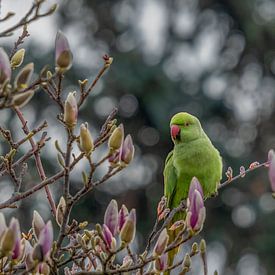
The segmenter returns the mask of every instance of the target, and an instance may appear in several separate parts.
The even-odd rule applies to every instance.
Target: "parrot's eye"
[[[186,127],[190,125],[187,121],[185,124]]]

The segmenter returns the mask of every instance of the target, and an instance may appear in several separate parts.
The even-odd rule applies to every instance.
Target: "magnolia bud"
[[[121,148],[120,157],[121,162],[127,165],[132,161],[134,154],[134,148],[132,139],[130,135],[127,135],[125,139]]]
[[[34,64],[32,63],[30,63],[28,64],[22,68],[16,76],[14,82],[14,88],[19,91],[24,89],[27,88],[30,82],[31,78],[33,74],[34,68]]]
[[[202,254],[206,252],[206,243],[204,239],[203,238],[200,242],[200,251]]]
[[[1,253],[3,256],[7,256],[12,250],[14,246],[15,242],[15,238],[16,238],[14,233],[12,229],[10,228],[8,228],[4,233],[1,239],[0,248]]]
[[[32,225],[33,231],[37,241],[39,237],[40,231],[44,228],[45,224],[44,220],[42,218],[39,213],[35,210],[34,210],[33,214]]]
[[[26,269],[28,270],[32,268],[34,264],[33,257],[32,259],[33,248],[28,240],[25,239],[23,240],[24,244],[24,260],[26,265]]]
[[[127,207],[123,204],[121,207],[121,208],[118,214],[118,230],[120,231],[122,228],[129,214]]]
[[[124,129],[123,124],[120,124],[112,133],[110,137],[108,142],[108,146],[110,150],[110,151],[114,151],[119,149],[121,147],[124,137]]]
[[[111,200],[111,201],[108,206],[105,212],[104,219],[104,224],[108,227],[111,232],[113,236],[115,235],[117,231],[118,219],[118,206],[116,200]]]
[[[193,254],[199,253],[198,252],[198,243],[196,242],[195,241],[192,245],[192,246],[191,250]]]
[[[65,100],[64,115],[64,121],[67,126],[72,129],[74,128],[77,122],[78,113],[78,109],[77,102],[75,97],[75,93],[77,92],[70,92],[67,97],[66,102]]]
[[[8,55],[6,53],[3,48],[0,48],[0,83],[1,85],[5,84],[5,82],[10,80],[11,76],[11,68]]]
[[[91,153],[94,147],[94,145],[92,137],[87,127],[88,127],[87,123],[83,124],[81,124],[80,129],[80,147],[82,151],[83,152],[84,152],[86,156],[90,156]]]
[[[102,229],[102,234],[105,242],[108,248],[108,250],[111,246],[111,244],[113,236],[111,232],[108,227],[108,225],[107,227],[104,223]]]
[[[163,229],[159,236],[159,237],[153,251],[154,256],[155,255],[162,255],[166,248],[168,243],[169,237],[167,233],[166,227],[165,229]]]
[[[158,271],[164,271],[167,267],[168,256],[166,252],[165,254],[163,254],[155,260],[155,269]]]
[[[14,243],[14,245],[12,249],[12,259],[15,260],[19,258],[20,258],[22,252],[21,239],[21,235],[19,222],[17,219],[13,218],[12,218],[10,222],[9,228],[12,230],[15,238]]]
[[[184,258],[183,265],[185,267],[186,267],[190,268],[191,264],[191,259],[189,254],[187,253]]]
[[[13,97],[12,101],[13,105],[18,107],[21,108],[23,107],[30,101],[34,94],[34,91],[32,90],[25,92],[21,94],[15,94]]]
[[[136,225],[136,213],[135,209],[132,209],[129,214],[129,215],[122,228],[120,234],[121,241],[127,244],[133,241],[134,237],[135,237]]]
[[[61,226],[63,222],[63,219],[66,207],[66,203],[64,197],[62,196],[59,201],[56,212],[56,221],[59,226]]]
[[[24,59],[25,53],[25,49],[21,49],[19,50],[12,56],[11,60],[10,64],[11,62],[11,66],[13,69],[20,66],[22,63]]]
[[[72,60],[73,58],[68,41],[64,34],[60,31],[59,30],[56,36],[55,47],[55,59],[57,70],[61,72],[64,72],[70,69],[72,65]]]
[[[38,242],[41,246],[42,251],[43,255],[43,257],[45,260],[48,256],[52,247],[53,241],[53,231],[52,222],[50,221],[49,220],[41,231],[40,233]]]

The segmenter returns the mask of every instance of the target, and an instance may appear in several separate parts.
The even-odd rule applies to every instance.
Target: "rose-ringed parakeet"
[[[164,171],[164,192],[167,199],[168,207],[172,209],[178,206],[182,200],[187,199],[190,183],[193,177],[196,177],[199,181],[203,189],[204,198],[206,198],[217,192],[217,187],[220,182],[222,175],[222,160],[218,151],[213,145],[208,137],[203,130],[199,120],[194,116],[185,112],[180,112],[173,116],[170,122],[171,137],[174,144],[174,148],[168,155],[166,159]],[[172,266],[174,256],[177,252],[177,248],[168,253],[168,264]],[[179,212],[174,217],[170,225],[170,226],[176,221],[184,218],[185,212]],[[169,230],[169,243],[171,243],[175,238],[178,231],[173,231]]]

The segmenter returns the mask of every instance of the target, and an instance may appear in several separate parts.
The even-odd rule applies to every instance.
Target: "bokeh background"
[[[114,59],[111,68],[99,83],[80,113],[80,121],[88,121],[95,137],[109,112],[115,107],[119,108],[118,121],[124,123],[126,131],[133,136],[136,149],[135,159],[128,169],[81,200],[72,216],[93,223],[102,222],[104,210],[111,199],[116,198],[118,202],[137,209],[138,233],[134,248],[141,250],[155,220],[157,203],[163,194],[163,179],[162,174],[165,158],[172,146],[169,134],[169,121],[172,115],[179,111],[188,111],[200,119],[205,130],[222,155],[225,167],[231,166],[237,175],[242,164],[247,168],[252,161],[265,161],[269,149],[275,145],[274,97],[275,93],[275,2],[271,0],[138,0],[124,0],[72,1],[56,1],[60,5],[56,14],[34,23],[28,28],[31,36],[25,44],[26,52],[26,62],[33,61],[37,72],[47,63],[54,69],[54,41],[57,30],[61,29],[68,37],[74,56],[74,64],[64,83],[64,96],[70,91],[78,89],[78,79],[93,79],[102,64],[101,56],[108,52]],[[275,201],[271,198],[266,169],[255,171],[222,190],[218,197],[207,201],[207,218],[204,230],[199,238],[204,237],[208,244],[209,275],[217,269],[219,274],[256,275],[275,274]],[[48,131],[52,141],[42,156],[48,176],[58,169],[53,141],[58,138],[61,143],[65,133],[56,122],[57,109],[43,92],[38,92],[30,103],[23,110],[30,124],[34,126],[47,118],[51,126]],[[19,216],[25,228],[29,228],[33,209],[38,209],[45,219],[51,217],[43,190],[35,196],[21,203],[19,210],[7,210],[6,214]],[[27,9],[32,1],[10,0],[1,0],[1,16],[9,10],[17,12],[18,16],[0,26],[1,30],[18,19]],[[0,124],[12,128],[15,136],[21,136],[19,123],[10,110],[1,111]],[[3,200],[13,192],[7,178],[0,182],[0,199]],[[34,167],[30,166],[26,185],[34,183],[37,177]],[[1,44],[8,51],[17,37],[17,32],[14,37],[2,39]],[[75,191],[81,183],[80,171],[85,167],[79,167],[73,176]],[[53,187],[55,199],[59,200],[60,182]],[[95,159],[104,153],[104,148],[94,155]],[[199,267],[199,258],[194,264]],[[2,145],[1,154],[6,149]]]

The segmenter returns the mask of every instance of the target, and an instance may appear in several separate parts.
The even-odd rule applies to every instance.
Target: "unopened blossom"
[[[191,201],[192,197],[193,193],[194,195],[194,190],[198,190],[202,197],[203,197],[203,190],[201,185],[199,181],[196,177],[193,177],[191,181],[188,194],[188,197]]]
[[[48,221],[45,225],[43,229],[41,231],[39,237],[38,243],[41,247],[44,260],[46,258],[47,258],[50,252],[53,242],[53,231],[52,222],[50,221]]]
[[[191,184],[190,185],[188,197],[187,202],[188,206],[187,209],[186,224],[188,229],[194,231],[199,231],[202,229],[205,218],[206,212],[204,205],[202,189],[198,181],[192,180]]]
[[[132,161],[134,154],[134,148],[132,138],[130,135],[127,135],[125,139],[121,148],[120,157],[121,162],[127,165]]]
[[[120,231],[122,228],[129,214],[129,212],[126,206],[123,204],[121,207],[120,211],[119,209],[118,218],[118,230]]]
[[[9,227],[13,232],[14,236],[14,243],[12,251],[12,259],[18,259],[21,255],[22,251],[21,238],[21,234],[19,222],[17,219],[13,218],[12,217]]]
[[[124,129],[123,124],[120,124],[112,133],[108,141],[108,146],[110,151],[114,151],[119,149],[121,147],[124,137]]]
[[[57,204],[56,215],[56,221],[59,226],[61,226],[63,222],[64,215],[66,207],[66,202],[63,196],[62,196],[59,201],[58,206]]]
[[[20,66],[23,62],[25,54],[25,49],[22,48],[15,52],[16,53],[12,56],[11,60],[10,64],[11,62],[11,66],[12,68],[16,68]]]
[[[5,82],[10,80],[11,76],[11,67],[8,55],[7,54],[1,46],[0,51],[0,83],[2,86]]]
[[[60,31],[58,31],[56,36],[55,45],[55,60],[56,66],[58,71],[62,72],[66,71],[70,69],[72,65],[72,60],[73,58],[72,53],[70,49],[69,43],[65,35]]]
[[[133,241],[135,237],[136,227],[136,213],[135,209],[132,209],[129,214],[121,230],[120,235],[121,241],[127,244]]]
[[[40,215],[35,209],[33,213],[32,225],[33,231],[36,238],[38,240],[41,230],[44,228],[45,224],[44,220],[43,219]]]
[[[64,121],[67,126],[72,129],[74,128],[77,122],[78,114],[78,108],[76,99],[75,94],[75,92],[70,92],[67,97],[65,101],[64,112]]]
[[[154,255],[162,255],[166,248],[169,240],[169,236],[168,235],[166,227],[165,229],[163,229],[159,236],[153,251]]]
[[[90,156],[91,153],[94,147],[94,145],[92,137],[90,132],[88,129],[88,124],[86,123],[84,124],[83,122],[80,127],[80,147],[82,151],[83,152],[84,152],[87,157]]]
[[[160,272],[165,270],[168,266],[167,267],[168,261],[168,255],[169,254],[165,253],[163,254],[155,260],[155,269]]]
[[[104,219],[104,224],[108,227],[111,232],[114,237],[117,231],[118,219],[118,206],[116,200],[113,199],[109,204],[105,212]]]
[[[109,249],[111,246],[113,237],[112,233],[108,227],[107,225],[103,224],[102,228],[102,232],[105,243]]]

